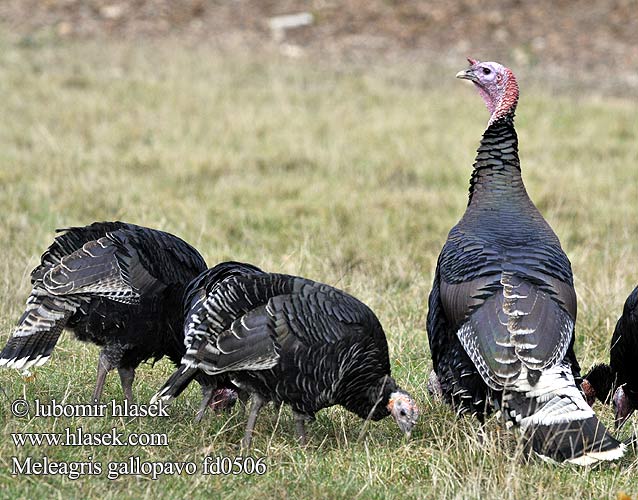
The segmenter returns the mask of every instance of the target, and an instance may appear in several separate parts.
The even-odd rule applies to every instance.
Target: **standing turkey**
[[[417,419],[418,409],[412,397],[398,387],[391,376],[386,338],[378,319],[366,305],[342,291],[301,277],[266,273],[251,265],[227,261],[218,265],[202,275],[186,294],[187,305],[190,309],[185,323],[187,351],[178,369],[152,399],[170,401],[181,393],[196,374],[202,372],[218,377],[222,385],[231,382],[252,395],[252,404],[242,445],[249,449],[258,412],[267,401],[292,405],[298,437],[303,444],[306,439],[304,421],[313,419],[316,412],[323,408],[338,404],[366,419],[378,420],[392,413],[402,431],[409,435]]]
[[[580,393],[573,378],[580,371],[573,350],[576,303],[571,266],[555,234],[529,198],[522,181],[514,119],[519,93],[514,73],[498,63],[469,60],[470,67],[456,75],[475,84],[491,115],[479,148],[470,182],[468,206],[461,220],[451,230],[439,257],[429,303],[427,330],[436,379],[431,384],[458,413],[473,413],[481,419],[494,408],[499,408],[512,425],[520,426],[527,451],[532,450],[543,457],[580,464],[620,458],[625,447],[608,434]]]
[[[604,403],[608,402],[611,394],[615,412],[615,424],[617,428],[623,424],[634,410],[638,409],[638,366],[636,362],[638,358],[638,287],[636,287],[629,296],[625,302],[622,316],[618,320],[611,340],[609,365],[601,364],[594,366],[584,379],[582,387],[589,403],[593,404],[597,398]]]
[[[205,261],[194,248],[179,238],[168,233],[118,221],[114,222],[97,222],[87,226],[70,228],[57,237],[41,258],[41,263],[31,273],[32,291],[17,327],[0,354],[0,366],[23,370],[44,364],[48,360],[63,328],[72,330],[78,340],[91,342],[102,347],[98,363],[98,374],[93,400],[100,400],[107,373],[114,368],[118,369],[124,394],[132,402],[132,386],[136,368],[142,361],[166,355],[177,365],[184,353],[182,296],[186,285],[206,268]],[[203,377],[200,381],[209,400],[212,396],[212,390]]]

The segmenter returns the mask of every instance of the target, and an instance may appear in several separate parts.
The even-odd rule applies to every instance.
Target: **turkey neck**
[[[514,113],[512,112],[489,124],[483,135],[475,162],[470,184],[468,206],[475,205],[500,206],[512,201],[529,199],[522,180],[518,152],[518,140],[514,125]]]

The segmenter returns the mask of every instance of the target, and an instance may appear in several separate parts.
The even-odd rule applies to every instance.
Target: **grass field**
[[[258,420],[253,456],[266,458],[266,475],[208,476],[124,476],[111,482],[104,474],[72,481],[60,476],[11,476],[12,456],[46,456],[53,461],[120,462],[138,455],[142,461],[201,461],[206,455],[235,457],[246,416],[238,409],[229,415],[209,415],[200,426],[192,424],[200,389],[192,387],[170,407],[170,418],[14,418],[8,408],[14,398],[88,402],[94,386],[98,349],[63,336],[50,362],[37,370],[35,381],[26,382],[13,370],[0,370],[0,430],[0,498],[405,498],[614,498],[619,490],[638,496],[636,453],[630,452],[621,463],[584,468],[549,465],[536,460],[525,464],[514,434],[491,420],[482,431],[473,419],[456,420],[450,410],[428,398],[425,379],[431,368],[425,330],[426,304],[437,257],[448,231],[464,211],[473,156],[488,116],[474,89],[453,78],[465,61],[450,69],[433,62],[356,68],[280,58],[275,55],[224,54],[202,47],[141,43],[134,48],[113,42],[32,42],[16,44],[0,36],[0,195],[1,227],[0,329],[3,343],[21,312],[30,289],[28,275],[58,228],[114,218],[171,231],[198,247],[210,265],[227,258],[252,262],[267,270],[298,274],[344,288],[370,305],[386,328],[395,378],[419,399],[423,417],[407,445],[391,419],[368,425],[339,407],[323,411],[309,428],[310,443],[304,450],[295,443],[291,412],[268,407]],[[531,83],[521,76],[522,95],[517,118],[523,173],[530,195],[559,236],[573,266],[579,302],[576,350],[584,368],[606,357],[608,340],[625,298],[638,281],[638,130],[635,98],[602,98],[592,92],[557,92],[540,78]],[[159,432],[168,434],[169,447],[14,447],[10,432],[56,432],[81,426],[87,432]],[[172,370],[165,360],[139,368],[135,386],[136,399],[146,403]],[[108,378],[104,399],[123,398],[116,373]],[[602,420],[611,425],[610,410],[598,406]]]

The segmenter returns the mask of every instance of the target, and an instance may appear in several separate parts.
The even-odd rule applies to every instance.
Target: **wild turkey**
[[[609,396],[613,394],[612,399],[615,411],[615,424],[617,429],[624,423],[634,410],[638,409],[638,367],[635,363],[638,358],[638,287],[636,287],[629,296],[625,302],[622,316],[618,320],[611,340],[610,353],[610,363],[595,365],[583,380],[582,388],[591,406],[597,398],[604,403],[609,403]]]
[[[521,176],[514,119],[519,92],[514,73],[497,63],[468,59],[470,67],[455,76],[474,82],[491,115],[479,148],[470,182],[468,206],[461,220],[451,231],[439,257],[429,303],[427,330],[436,379],[430,382],[459,413],[469,412],[481,418],[497,407],[512,424],[520,426],[527,452],[531,449],[543,457],[580,464],[620,458],[625,447],[607,433],[583,398],[574,381],[580,370],[573,351],[576,300],[570,263],[554,233],[527,195]]]
[[[184,353],[182,295],[187,284],[206,268],[205,261],[194,248],[179,238],[168,233],[118,221],[114,222],[97,222],[87,226],[65,229],[41,257],[41,263],[31,273],[32,290],[24,312],[15,331],[0,354],[0,366],[23,370],[44,364],[48,360],[63,328],[72,330],[78,340],[91,342],[103,347],[99,357],[97,382],[92,400],[100,400],[107,373],[114,368],[118,369],[124,394],[129,401],[133,400],[132,387],[136,368],[142,361],[166,355],[177,365]],[[212,387],[208,386],[206,396],[212,397]]]
[[[418,417],[417,405],[410,395],[398,387],[391,376],[387,345],[384,332],[374,313],[361,302],[347,294],[330,286],[299,277],[266,273],[251,265],[234,262],[228,262],[217,265],[199,278],[199,284],[188,291],[186,301],[190,308],[185,326],[187,350],[181,365],[152,399],[169,401],[180,394],[197,373],[202,372],[219,377],[221,384],[231,382],[252,394],[252,404],[243,441],[243,448],[249,448],[258,412],[267,401],[292,405],[298,436],[302,443],[306,441],[304,421],[314,419],[315,412],[338,403],[363,418],[377,420],[392,414],[402,431],[409,435]]]

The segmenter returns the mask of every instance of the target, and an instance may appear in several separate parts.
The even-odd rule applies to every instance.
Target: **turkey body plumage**
[[[300,277],[264,272],[250,265],[231,262],[220,264],[200,277],[198,286],[187,294],[187,302],[190,306],[186,328],[187,350],[180,367],[153,399],[170,400],[181,393],[193,376],[200,371],[229,381],[252,394],[253,400],[244,445],[248,447],[259,408],[267,401],[289,404],[293,409],[300,438],[305,441],[304,421],[314,419],[315,412],[338,403],[361,417],[376,420],[389,415],[388,402],[391,394],[400,391],[391,377],[386,338],[379,321],[369,308],[355,298],[335,288]]]
[[[633,409],[638,409],[638,366],[635,362],[638,358],[638,287],[636,287],[627,298],[623,308],[623,312],[617,323],[612,337],[610,349],[610,366],[616,377],[617,386],[624,385],[624,391],[632,404]]]
[[[518,155],[518,141],[514,126],[514,110],[518,93],[516,87],[511,112],[494,113],[479,147],[470,184],[469,202],[464,215],[451,231],[439,257],[429,301],[427,329],[434,370],[444,400],[453,406],[458,413],[471,413],[481,419],[495,409],[501,410],[511,424],[520,426],[526,447],[546,458],[583,464],[622,456],[623,446],[607,433],[584,400],[575,383],[580,370],[573,351],[576,299],[570,262],[561,247],[557,237],[529,198],[522,180]]]
[[[41,258],[41,263],[32,271],[31,278],[33,288],[17,327],[0,354],[0,365],[24,370],[47,362],[63,329],[72,330],[78,340],[90,342],[102,347],[98,364],[98,378],[93,398],[100,399],[106,375],[113,367],[118,369],[126,397],[132,401],[132,385],[135,368],[143,361],[167,356],[177,365],[184,352],[182,298],[186,285],[206,268],[205,261],[194,248],[179,238],[168,233],[122,222],[97,222],[87,226],[70,228],[57,237]]]
[[[490,147],[480,147],[472,182],[471,197],[465,215],[451,231],[439,257],[433,288],[429,301],[428,330],[433,361],[437,366],[441,357],[443,371],[436,372],[447,399],[462,412],[470,411],[480,417],[492,411],[491,399],[499,400],[503,386],[516,379],[524,366],[537,370],[548,364],[553,364],[567,354],[574,374],[578,374],[579,367],[572,350],[573,338],[571,332],[576,314],[576,301],[570,264],[554,233],[528,197],[521,180],[516,151],[516,136],[512,124],[494,124],[486,133],[484,140]],[[506,308],[517,310],[526,306],[523,299],[530,303],[524,315],[508,312]],[[512,289],[525,288],[526,297],[516,297]],[[491,162],[500,164],[497,170],[490,166]],[[516,330],[525,332],[513,335]]]

